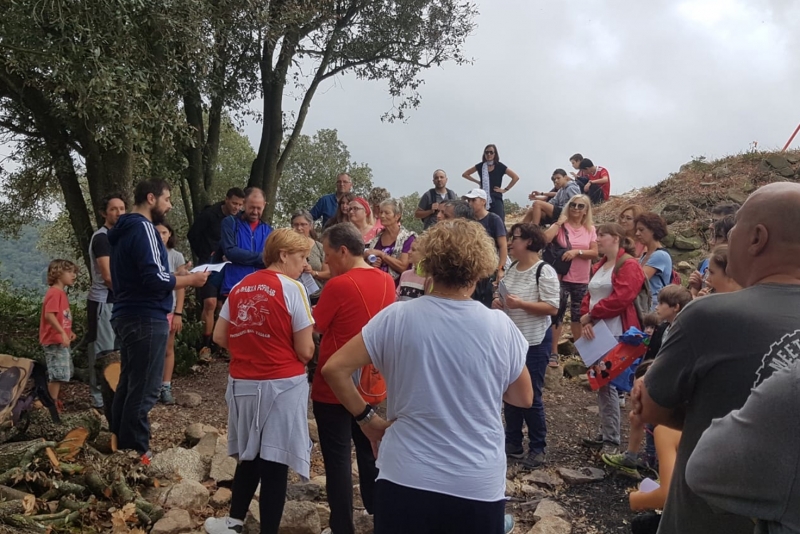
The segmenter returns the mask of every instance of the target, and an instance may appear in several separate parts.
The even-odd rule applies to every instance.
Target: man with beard
[[[121,373],[114,400],[110,427],[120,449],[133,449],[142,455],[142,463],[149,463],[150,453],[149,447],[150,431],[148,414],[157,401],[160,391],[169,327],[166,315],[172,311],[173,289],[204,286],[209,272],[186,274],[177,277],[169,272],[167,251],[154,225],[164,222],[165,215],[171,208],[169,184],[160,178],[141,181],[134,190],[134,207],[131,213],[122,215],[108,234],[111,250],[111,270],[112,286],[115,302],[111,322],[120,344],[121,358]]]

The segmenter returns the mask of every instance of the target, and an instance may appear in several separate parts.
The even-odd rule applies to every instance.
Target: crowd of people
[[[566,320],[573,340],[594,338],[599,327],[618,337],[633,327],[647,334],[649,345],[631,381],[613,380],[598,389],[599,433],[581,439],[610,467],[635,474],[648,469],[659,474],[658,490],[630,493],[632,510],[663,509],[634,518],[633,532],[738,533],[755,532],[800,532],[799,454],[792,408],[796,399],[800,340],[794,298],[800,290],[800,184],[780,183],[761,187],[742,205],[717,205],[710,223],[712,251],[684,287],[662,242],[669,232],[664,218],[637,205],[623,206],[614,222],[595,225],[592,208],[610,197],[609,171],[576,153],[570,160],[575,173],[555,169],[550,192],[533,191],[525,219],[506,230],[502,195],[519,183],[519,176],[500,161],[496,145],[486,145],[482,161],[462,174],[478,186],[459,199],[440,168],[413,213],[426,227],[420,236],[402,226],[403,203],[379,187],[365,198],[353,195],[350,175],[338,175],[335,192],[291,216],[291,228],[274,229],[261,220],[267,199],[261,189],[233,189],[197,217],[188,235],[194,257],[208,268],[195,272],[175,248],[175,234],[164,219],[171,206],[169,183],[154,178],[137,184],[130,214],[123,195],[109,195],[99,207],[105,221],[91,241],[92,286],[89,296],[90,359],[96,360],[119,348],[123,373],[112,402],[91,388],[93,405],[103,406],[118,448],[136,450],[146,463],[150,457],[148,413],[158,400],[170,404],[174,336],[181,330],[185,288],[194,287],[202,303],[203,359],[220,349],[228,352],[228,452],[238,460],[229,515],[206,520],[208,534],[241,533],[248,505],[260,483],[261,532],[277,534],[284,505],[289,468],[308,479],[311,447],[306,420],[310,396],[324,462],[331,534],[354,533],[351,446],[355,446],[360,492],[367,513],[374,515],[375,534],[461,532],[508,533],[514,520],[504,513],[507,459],[531,470],[547,464],[547,430],[543,389],[546,367],[559,365],[557,347]],[[71,318],[65,288],[75,282],[75,265],[58,259],[50,265],[40,333],[54,399],[71,375]],[[631,394],[630,433],[623,451],[620,419],[626,391]]]

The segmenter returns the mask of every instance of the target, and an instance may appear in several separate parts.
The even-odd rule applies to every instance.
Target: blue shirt
[[[665,249],[657,249],[650,257],[646,264],[643,265],[657,270],[649,280],[653,303],[651,311],[654,310],[658,303],[658,294],[662,288],[669,284],[672,274],[672,260],[670,255]],[[641,265],[645,255],[639,260]]]
[[[338,200],[336,194],[332,192],[332,194],[325,195],[319,198],[315,205],[311,208],[310,213],[315,221],[321,217],[323,226],[328,220],[336,215],[338,208]]]

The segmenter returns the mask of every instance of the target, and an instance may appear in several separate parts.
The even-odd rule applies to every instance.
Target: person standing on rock
[[[161,179],[150,179],[138,183],[134,191],[134,207],[131,213],[122,215],[108,233],[111,250],[110,266],[115,300],[111,321],[121,347],[121,373],[114,399],[110,429],[116,438],[118,448],[137,450],[145,463],[149,463],[150,427],[147,415],[159,398],[169,329],[167,314],[172,311],[173,290],[188,287],[202,287],[209,277],[209,272],[185,274],[177,277],[169,272],[167,251],[153,224],[163,223],[166,214],[171,208],[169,183]]]
[[[330,525],[333,534],[354,534],[351,453],[351,439],[355,446],[362,500],[368,513],[374,513],[374,488],[378,472],[371,446],[356,420],[339,401],[321,372],[332,355],[361,331],[370,319],[396,300],[394,280],[390,275],[367,264],[363,257],[364,246],[361,234],[352,223],[341,223],[326,229],[322,239],[325,255],[332,277],[327,283],[314,310],[317,332],[322,334],[320,347],[318,369],[313,378],[311,396],[326,474],[326,490],[331,512]]]
[[[490,143],[484,149],[482,161],[462,173],[462,177],[477,184],[485,193],[486,207],[488,211],[497,215],[505,223],[505,212],[503,195],[513,188],[519,180],[519,176],[499,160],[499,154],[495,145]],[[512,179],[504,189],[502,182],[505,175]],[[480,178],[472,178],[476,172]]]
[[[728,272],[745,290],[704,297],[691,303],[678,316],[655,361],[643,379],[637,380],[632,393],[633,409],[647,423],[683,430],[674,473],[659,532],[665,534],[753,534],[753,521],[748,517],[719,512],[720,501],[713,496],[728,480],[740,474],[735,485],[746,484],[749,473],[736,473],[740,469],[754,470],[756,480],[778,482],[758,466],[776,462],[772,447],[780,444],[777,438],[757,455],[748,454],[750,437],[738,436],[735,441],[718,442],[718,436],[706,442],[703,455],[707,454],[708,443],[720,443],[731,450],[717,449],[724,459],[746,453],[744,468],[726,461],[725,467],[730,473],[703,471],[694,483],[686,466],[704,432],[717,420],[742,407],[753,391],[778,369],[787,369],[798,361],[800,334],[798,327],[798,303],[800,299],[800,184],[781,182],[766,185],[754,192],[736,214],[736,223],[730,233]],[[737,513],[751,515],[750,498],[742,497]],[[762,486],[749,486],[762,503],[773,497],[758,490]],[[687,481],[694,484],[708,501],[693,491]],[[779,410],[781,405],[772,403],[770,409]],[[761,440],[770,440],[770,435],[761,434]]]
[[[497,256],[493,244],[481,226],[473,221],[457,219],[438,222],[421,236],[420,244],[425,253],[422,270],[433,279],[433,289],[428,295],[384,309],[329,359],[321,372],[346,411],[357,421],[378,455],[379,477],[375,489],[375,534],[408,534],[415,533],[504,534],[506,463],[501,406],[502,401],[527,409],[533,402],[533,387],[524,362],[529,344],[509,317],[470,299],[478,280],[487,277],[496,267]],[[385,378],[388,392],[387,422],[360,395],[351,377],[354,371],[372,363]],[[457,330],[458,336],[442,335]]]
[[[278,534],[286,498],[288,471],[290,467],[307,481],[310,474],[310,442],[307,418],[308,393],[309,389],[305,366],[311,359],[315,349],[312,334],[314,321],[305,289],[297,280],[304,270],[311,245],[305,236],[287,227],[271,233],[265,244],[262,261],[267,267],[244,277],[232,290],[222,308],[214,332],[214,342],[230,352],[229,378],[225,398],[228,405],[228,454],[238,460],[233,480],[230,513],[228,517],[208,518],[204,525],[207,534],[240,534],[252,498],[260,482],[259,511],[262,534]]]
[[[446,187],[448,180],[447,176],[444,170],[438,169],[433,173],[433,181],[434,187],[422,195],[417,208],[414,214],[414,217],[423,221],[425,230],[436,223],[439,209],[442,202],[449,200],[454,200],[458,198],[455,192]]]
[[[551,317],[558,312],[559,300],[559,280],[554,268],[539,258],[539,251],[544,247],[545,237],[539,226],[531,223],[518,223],[511,227],[511,254],[515,261],[501,283],[506,289],[493,300],[491,308],[502,310],[509,316],[528,342],[526,365],[532,380],[534,400],[531,408],[520,408],[508,403],[504,403],[506,427],[505,432],[505,450],[508,457],[518,459],[523,466],[536,469],[544,464],[547,429],[542,395],[552,341]],[[529,450],[526,456],[523,447],[523,420],[528,427]]]

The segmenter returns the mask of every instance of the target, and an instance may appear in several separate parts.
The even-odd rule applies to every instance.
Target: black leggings
[[[236,469],[232,486],[232,494],[230,514],[231,518],[244,521],[251,501],[260,481],[261,485],[259,504],[261,529],[261,534],[278,534],[286,497],[288,470],[286,465],[256,458],[250,461],[239,462]]]

